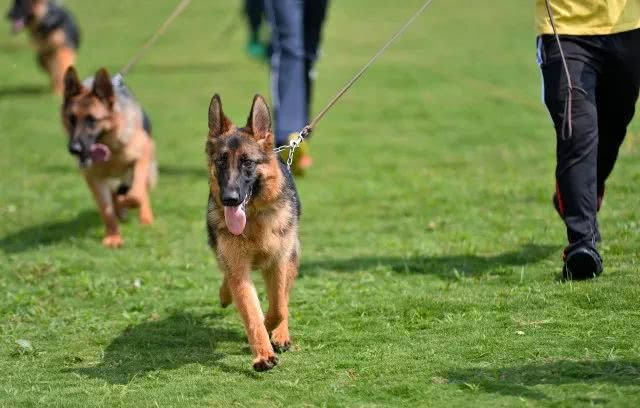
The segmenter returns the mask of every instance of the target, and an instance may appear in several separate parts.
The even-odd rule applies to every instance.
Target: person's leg
[[[264,13],[264,0],[245,0],[245,13],[247,17],[249,28],[249,39],[247,43],[247,53],[252,57],[261,59],[265,57],[267,53],[267,48],[260,40],[260,29],[262,24]]]
[[[596,219],[596,201],[598,134],[598,121],[595,94],[598,78],[600,62],[596,57],[598,49],[582,39],[573,37],[564,37],[562,43],[574,87],[581,88],[573,91],[571,116],[572,136],[564,129],[567,94],[567,82],[557,45],[552,36],[542,36],[542,70],[544,82],[544,100],[555,126],[557,137],[557,161],[556,174],[558,201],[567,229],[569,245],[565,251],[568,257],[576,250],[584,248],[596,254],[596,239],[598,234]]]
[[[305,52],[305,69],[307,73],[306,77],[307,97],[306,103],[307,109],[307,117],[309,117],[313,90],[313,71],[314,65],[318,57],[318,52],[322,34],[322,29],[326,16],[329,0],[306,0],[304,7],[304,30]]]
[[[272,41],[273,53],[271,59],[271,77],[273,108],[276,125],[276,145],[288,144],[288,137],[291,133],[298,132],[307,124],[306,106],[307,94],[305,84],[305,76],[306,78],[303,24],[303,10],[304,0],[266,0],[266,13],[272,27]]]
[[[627,132],[627,128],[633,117],[640,86],[640,52],[640,29],[635,31],[615,35],[611,40],[613,48],[619,51],[613,61],[606,66],[602,79],[597,88],[597,97],[599,128],[598,166],[597,181],[599,203],[604,194],[605,184],[615,165],[620,147]]]
[[[258,41],[259,29],[260,31],[263,16],[264,14],[264,0],[245,0],[245,12],[249,25],[251,40]]]

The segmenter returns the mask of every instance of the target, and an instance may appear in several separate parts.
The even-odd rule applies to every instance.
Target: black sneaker
[[[566,254],[565,259],[565,264],[563,268],[563,278],[566,280],[585,280],[592,279],[600,275],[603,271],[602,259],[596,250],[586,247],[579,247]]]

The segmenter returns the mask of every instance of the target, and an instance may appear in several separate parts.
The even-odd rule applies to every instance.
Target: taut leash
[[[274,149],[276,154],[289,149],[287,161],[288,169],[291,165],[293,160],[295,150],[299,147],[306,137],[310,135],[317,125],[324,117],[344,95],[365,73],[384,53],[390,46],[394,44],[397,40],[415,21],[431,4],[434,0],[427,0],[403,25],[374,55],[356,74],[329,102],[315,117],[310,123],[301,130],[297,138],[293,139],[287,144]]]

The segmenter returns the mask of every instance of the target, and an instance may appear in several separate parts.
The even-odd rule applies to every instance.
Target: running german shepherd
[[[208,202],[207,225],[210,246],[215,252],[224,277],[219,293],[222,308],[234,303],[242,317],[254,357],[253,367],[257,372],[272,369],[279,362],[274,351],[287,351],[291,344],[288,326],[288,302],[291,289],[298,272],[299,247],[298,230],[300,203],[292,176],[274,152],[274,136],[271,129],[271,116],[265,100],[259,95],[255,95],[246,127],[238,128],[224,115],[220,98],[215,94],[209,108],[209,131],[206,149],[208,160],[210,189]],[[265,318],[250,275],[253,268],[261,269],[266,284],[269,308]]]
[[[102,242],[107,247],[113,248],[120,247],[123,243],[119,228],[118,218],[122,218],[128,208],[139,208],[139,219],[142,224],[150,224],[154,221],[148,191],[155,185],[157,178],[157,169],[154,144],[148,119],[140,106],[124,83],[119,75],[112,79],[104,68],[99,70],[94,77],[80,83],[75,67],[70,67],[64,76],[64,97],[62,107],[62,120],[69,137],[68,149],[71,154],[77,157],[85,179],[94,197],[106,228],[106,235]]]
[[[68,67],[75,63],[76,53],[79,46],[80,36],[78,27],[68,10],[47,0],[15,0],[7,16],[12,23],[13,32],[16,33],[27,27],[31,35],[32,41],[37,54],[38,64],[49,74],[53,91],[58,95],[62,95],[63,89],[63,77]]]

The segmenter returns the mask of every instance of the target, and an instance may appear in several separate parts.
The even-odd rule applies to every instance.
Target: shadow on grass
[[[45,223],[28,227],[0,238],[0,249],[6,253],[18,253],[42,246],[50,245],[76,238],[83,237],[91,229],[101,223],[99,215],[96,210],[85,210],[72,219]]]
[[[360,270],[373,269],[379,267],[390,269],[397,273],[428,274],[436,275],[441,277],[454,279],[458,276],[479,276],[490,270],[494,270],[503,267],[523,266],[535,263],[546,258],[555,251],[559,251],[557,246],[529,244],[523,245],[520,249],[492,256],[483,256],[471,254],[461,255],[433,256],[392,257],[378,256],[361,257],[339,260],[326,260],[305,262],[301,262],[301,274],[312,274],[319,270],[328,270],[342,272],[348,272]]]
[[[547,395],[534,387],[541,385],[553,385],[580,384],[592,386],[602,384],[610,384],[620,386],[640,386],[640,361],[559,361],[546,364],[532,364],[512,367],[492,369],[466,369],[449,372],[445,376],[451,384],[459,384],[462,389],[478,391],[539,400],[548,399]]]
[[[163,370],[173,370],[189,364],[199,364],[209,366],[216,366],[225,372],[239,373],[252,378],[258,378],[254,372],[248,369],[244,370],[231,367],[220,362],[225,355],[217,350],[218,343],[228,342],[245,342],[244,334],[237,330],[223,327],[215,323],[221,316],[214,314],[199,317],[189,313],[177,313],[163,320],[146,322],[127,328],[105,349],[102,361],[96,366],[64,370],[95,378],[102,379],[111,384],[128,384],[136,377]],[[249,366],[250,352],[247,356],[247,366]]]
[[[7,54],[10,54],[19,52],[30,51],[27,43],[24,43],[16,41],[12,41],[10,42],[6,42],[0,43],[0,52]]]
[[[206,163],[199,167],[191,166],[193,167],[185,166],[160,164],[159,169],[159,173],[160,177],[164,176],[177,177],[181,177],[206,180],[208,176]],[[50,173],[65,174],[77,173],[77,169],[70,162],[70,165],[49,165],[43,168],[43,170],[50,174]]]
[[[5,86],[0,88],[0,99],[11,97],[15,97],[26,96],[24,97],[38,96],[51,93],[51,89],[43,85],[23,84],[25,85]]]

